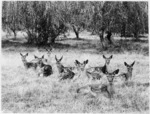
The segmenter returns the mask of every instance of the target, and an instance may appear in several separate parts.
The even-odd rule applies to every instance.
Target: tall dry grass
[[[1,78],[2,96],[1,94],[2,102],[2,112],[23,113],[43,113],[53,113],[57,112],[68,113],[138,113],[149,113],[149,57],[141,51],[139,45],[141,46],[141,50],[147,50],[144,52],[148,52],[148,42],[140,43],[136,42],[132,42],[134,45],[127,41],[124,45],[122,49],[124,50],[123,53],[114,50],[99,52],[98,44],[96,40],[82,40],[78,41],[65,40],[55,42],[63,44],[63,45],[56,44],[56,45],[51,57],[51,64],[53,68],[54,72],[50,77],[38,77],[36,71],[32,70],[33,69],[25,70],[19,52],[25,53],[28,52],[29,56],[27,57],[28,61],[34,59],[34,55],[42,56],[44,54],[46,58],[46,51],[43,49],[38,53],[37,48],[24,45],[24,44],[19,45],[19,44],[12,45],[11,43],[6,42],[2,44],[2,73]],[[89,94],[85,95],[77,94],[76,89],[82,85],[79,83],[74,83],[69,80],[59,82],[58,75],[54,56],[60,57],[63,55],[62,65],[67,66],[74,66],[74,62],[77,58],[77,60],[82,61],[88,59],[89,61],[87,68],[93,66],[104,65],[104,59],[102,58],[102,54],[109,55],[113,54],[113,58],[111,61],[110,66],[112,70],[120,69],[120,73],[126,71],[126,67],[124,66],[124,62],[131,63],[135,61],[133,72],[133,78],[129,85],[125,86],[118,80],[116,79],[114,83],[115,94],[113,99],[111,100],[104,94],[100,94],[96,97],[94,97]],[[126,46],[128,46],[129,50],[127,50]],[[135,47],[139,48],[136,51]]]

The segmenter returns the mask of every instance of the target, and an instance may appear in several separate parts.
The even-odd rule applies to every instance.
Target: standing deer
[[[125,62],[124,63],[125,67],[126,65],[127,71],[126,73],[122,73],[118,76],[122,76],[125,80],[125,82],[129,82],[127,81],[131,80],[132,76],[133,67],[135,63],[135,61],[131,64],[130,65]]]
[[[26,59],[26,58],[28,55],[28,54],[27,52],[24,56],[22,53],[20,53],[22,61],[26,69],[32,68],[36,69],[37,67],[37,63],[32,62],[28,62]]]

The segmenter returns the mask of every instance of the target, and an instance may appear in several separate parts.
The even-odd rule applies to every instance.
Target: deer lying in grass
[[[56,65],[61,78],[60,79],[60,80],[69,79],[73,79],[73,78],[75,74],[76,73],[72,72],[72,69],[68,67],[64,67],[61,62],[62,58],[63,60],[63,55],[59,60],[55,54]]]
[[[88,71],[95,72],[96,71],[101,72],[105,72],[107,70],[108,72],[109,63],[110,65],[110,60],[112,59],[113,55],[109,56],[111,57],[106,57],[104,54],[103,57],[105,59],[105,63],[104,66],[92,67],[87,69]]]
[[[89,71],[89,69],[85,69],[85,67],[88,62],[88,60],[83,61],[83,63],[82,63],[77,60],[76,59],[75,64],[76,65],[78,72],[78,78],[82,76],[84,78],[89,81],[97,79],[100,80],[103,74],[101,72],[95,71]],[[103,72],[105,72],[105,69],[103,69]],[[76,79],[74,80],[77,80],[77,76]]]
[[[108,71],[111,58],[112,60],[113,55],[109,56],[111,57],[106,57],[104,54],[103,57],[105,59],[105,63],[104,66],[100,67],[102,66],[88,68],[87,71],[89,74],[93,75],[93,77],[92,75],[93,79],[101,79],[101,78],[103,74],[100,73],[106,73],[104,72]]]
[[[115,76],[115,75],[119,73],[119,69],[116,70],[110,73],[106,71],[107,72],[103,72],[106,74],[108,82],[110,83],[106,84],[101,84],[103,85],[99,84],[89,84],[85,86],[83,86],[77,89],[77,93],[88,94],[89,93],[94,96],[96,97],[98,94],[102,93],[106,93],[110,99],[111,97],[112,99],[114,92],[113,80]]]
[[[83,80],[90,81],[92,79],[91,75],[92,74],[88,72],[85,67],[88,63],[88,60],[82,61],[84,62],[80,62],[77,60],[75,60],[75,63],[78,74],[73,80],[74,81],[80,78],[83,82]]]
[[[132,79],[132,76],[133,66],[135,63],[135,61],[131,64],[130,65],[125,62],[124,63],[125,67],[126,65],[127,71],[126,73],[122,73],[116,77],[120,77],[120,76],[124,78],[125,80],[125,82],[127,82]]]
[[[37,64],[40,69],[38,73],[38,76],[42,77],[46,77],[51,75],[53,73],[51,65],[45,64],[43,60],[44,59],[44,55],[40,58],[36,56],[34,57],[38,60]]]
[[[63,73],[64,71],[64,67],[61,63],[62,58],[63,60],[63,55],[59,60],[55,54],[56,65],[59,73]]]
[[[47,52],[48,62],[52,64],[52,59],[51,54],[52,56],[53,47],[51,45],[49,48],[45,48],[46,52]]]
[[[31,62],[27,62],[26,58],[28,55],[28,54],[27,52],[24,56],[22,53],[20,53],[22,61],[26,69],[32,68],[36,69],[37,67],[37,63]]]
[[[65,69],[65,70],[61,75],[60,82],[62,80],[69,79],[73,79],[75,75],[76,74],[69,69]]]

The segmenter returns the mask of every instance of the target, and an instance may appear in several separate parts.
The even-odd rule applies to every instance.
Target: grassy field
[[[2,68],[1,66],[2,72],[1,78],[2,96],[1,94],[2,102],[2,112],[21,113],[43,113],[41,112],[48,113],[60,112],[63,113],[143,113],[149,113],[149,63],[148,40],[143,40],[137,41],[127,40],[121,41],[116,39],[116,43],[118,44],[122,43],[122,48],[117,48],[113,47],[103,52],[99,46],[99,41],[98,37],[90,35],[89,33],[84,32],[80,35],[82,39],[78,40],[72,39],[76,36],[70,34],[69,39],[61,39],[56,41],[56,45],[54,45],[54,49],[51,56],[51,64],[55,73],[49,77],[38,77],[36,72],[31,69],[26,71],[21,60],[20,52],[24,54],[28,52],[30,54],[27,58],[28,62],[34,58],[34,55],[41,56],[44,54],[46,58],[47,56],[45,50],[41,48],[41,50],[37,52],[37,48],[23,43],[25,40],[21,35],[15,40],[11,38],[8,40],[3,37],[2,42]],[[81,95],[76,93],[76,89],[81,85],[68,80],[60,82],[58,80],[58,75],[55,62],[55,54],[59,58],[63,55],[62,65],[67,66],[74,66],[74,62],[77,58],[77,60],[82,61],[88,59],[89,61],[87,68],[91,66],[103,65],[105,60],[101,57],[104,53],[107,57],[112,54],[113,58],[110,65],[113,70],[120,69],[120,73],[126,71],[126,67],[124,66],[124,62],[131,63],[135,60],[135,64],[133,70],[133,78],[132,83],[128,86],[122,86],[119,82],[115,82],[115,94],[114,98],[110,101],[105,95],[101,94],[97,97],[94,97],[90,95]]]

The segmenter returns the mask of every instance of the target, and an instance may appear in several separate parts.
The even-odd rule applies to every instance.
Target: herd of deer
[[[56,65],[59,73],[60,82],[62,80],[70,79],[74,82],[79,79],[89,81],[101,80],[103,77],[107,77],[107,80],[108,82],[109,83],[100,85],[101,84],[91,84],[91,83],[80,87],[80,88],[77,89],[77,93],[83,93],[85,94],[90,93],[94,96],[97,96],[97,93],[104,92],[108,94],[106,95],[110,98],[112,98],[114,93],[114,87],[113,85],[114,77],[121,77],[126,84],[130,79],[131,81],[132,75],[133,66],[135,62],[135,61],[131,64],[130,65],[125,62],[124,63],[127,69],[127,72],[119,74],[119,69],[114,70],[116,71],[110,72],[109,67],[111,58],[112,60],[113,55],[109,56],[111,57],[106,57],[104,54],[103,57],[105,59],[105,63],[104,66],[99,66],[95,67],[85,68],[89,61],[87,60],[80,62],[77,60],[75,60],[75,67],[65,67],[61,62],[63,58],[63,55],[59,60],[55,54]],[[34,60],[33,60],[29,62],[25,59],[28,55],[28,53],[24,55],[20,53],[24,66],[26,69],[33,68],[38,72],[38,76],[46,77],[51,75],[52,73],[53,75],[53,69],[51,65],[49,64],[48,60],[44,58],[44,54],[42,57],[38,57],[34,55]],[[50,57],[52,50],[52,48],[48,49],[46,49],[48,56],[49,57]],[[47,58],[50,59],[52,58]]]

